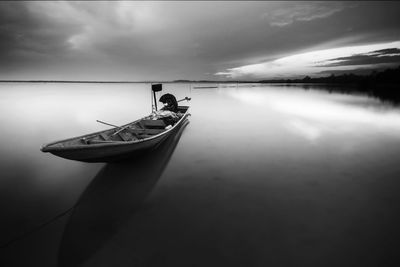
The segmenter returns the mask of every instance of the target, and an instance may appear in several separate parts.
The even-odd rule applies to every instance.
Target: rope
[[[46,226],[54,222],[68,213],[77,207],[79,203],[76,203],[76,204],[60,213],[55,216],[31,229],[24,232],[18,236],[15,237],[0,245],[0,249],[5,248],[17,241],[21,240],[34,233],[40,230]]]

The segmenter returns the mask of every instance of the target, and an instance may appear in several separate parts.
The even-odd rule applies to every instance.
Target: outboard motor
[[[168,93],[163,95],[162,95],[159,100],[161,102],[167,105],[163,107],[162,110],[168,110],[176,113],[177,111],[178,113],[178,103],[174,95]]]

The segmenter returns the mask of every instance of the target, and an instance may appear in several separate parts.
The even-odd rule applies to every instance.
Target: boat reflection
[[[103,167],[86,189],[81,196],[65,227],[59,250],[58,261],[58,266],[77,266],[83,263],[87,260],[106,243],[128,218],[133,215],[152,190],[161,176],[172,155],[184,129],[190,121],[186,120],[182,125],[155,150],[151,153],[144,154],[142,157],[129,161],[108,164]]]

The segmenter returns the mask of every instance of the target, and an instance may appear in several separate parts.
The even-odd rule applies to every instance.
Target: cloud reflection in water
[[[286,117],[280,121],[286,129],[310,141],[316,141],[326,134],[354,134],[362,130],[366,132],[380,131],[390,135],[397,136],[400,130],[400,111],[390,106],[386,106],[378,100],[364,96],[355,95],[333,94],[323,91],[309,90],[305,93],[303,90],[295,89],[288,89],[269,86],[269,89],[257,88],[251,91],[238,89],[226,91],[228,95],[253,106],[259,112],[275,112],[277,117]],[[265,108],[260,110],[260,107]]]

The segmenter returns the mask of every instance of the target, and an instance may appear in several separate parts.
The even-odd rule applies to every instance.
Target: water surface
[[[112,262],[125,266],[290,266],[389,265],[396,260],[398,231],[400,155],[400,109],[365,96],[330,93],[320,86],[304,89],[300,86],[285,86],[250,84],[224,84],[216,88],[194,89],[202,84],[165,84],[165,92],[175,93],[178,99],[191,96],[190,123],[154,155],[148,155],[139,160],[115,164],[90,164],[71,161],[40,152],[40,144],[104,129],[95,119],[121,125],[150,113],[150,84],[114,84],[0,83],[0,120],[2,132],[0,172],[1,243],[9,245],[1,250],[2,259],[10,266],[36,265],[41,266],[109,266]],[[66,211],[64,215],[41,228],[36,227]]]

